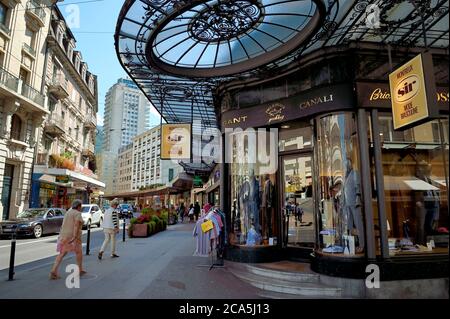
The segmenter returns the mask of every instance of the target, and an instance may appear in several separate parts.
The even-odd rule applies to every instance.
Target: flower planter
[[[133,227],[133,237],[147,237],[149,236],[148,232],[148,228],[147,224],[134,224]]]

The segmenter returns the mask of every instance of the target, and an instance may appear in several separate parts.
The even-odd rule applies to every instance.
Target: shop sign
[[[375,108],[387,108],[391,109],[391,98],[389,84],[387,83],[358,82],[356,85],[357,87],[358,101],[358,105],[362,107]],[[436,97],[437,107],[439,111],[449,111],[449,100],[450,102],[449,87],[437,87],[435,95]]]
[[[225,112],[222,115],[222,129],[224,132],[226,128],[240,128],[245,129],[251,127],[255,128],[279,124],[284,122],[331,111],[350,109],[354,107],[353,90],[351,86],[347,84],[342,84],[338,85],[333,85],[317,89],[312,89],[301,94],[274,102],[247,108]]]
[[[196,188],[203,188],[203,181],[200,176],[194,176],[193,181],[193,187]]]
[[[42,183],[41,181],[40,187],[44,189],[55,190],[56,190],[56,186],[51,184],[46,183]]]
[[[70,181],[70,177],[68,176],[56,176],[56,182],[61,183],[69,183]]]
[[[192,139],[191,132],[191,124],[163,124],[161,130],[161,159],[166,160],[191,160],[191,144]]]
[[[390,74],[389,78],[394,129],[402,129],[425,122],[438,116],[438,111],[436,106],[434,70],[432,62],[431,54],[428,53],[417,56]]]

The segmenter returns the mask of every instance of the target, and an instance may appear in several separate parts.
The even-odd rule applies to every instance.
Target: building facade
[[[113,170],[107,170],[103,169],[100,173],[101,178],[106,182],[106,194],[110,194],[117,191],[116,177],[118,173],[117,169],[118,161],[118,153],[120,148],[128,145],[133,142],[133,137],[144,132],[150,128],[151,119],[150,104],[143,94],[131,80],[127,79],[119,79],[117,83],[108,90],[105,100],[104,129],[104,138],[102,152],[109,152],[112,156],[103,157],[103,161],[108,161],[111,163],[102,163],[102,167],[113,167]]]
[[[123,147],[119,149],[118,158],[118,167],[117,188],[117,192],[122,193],[131,191],[132,187],[133,162],[133,144],[129,144],[128,146]]]
[[[154,104],[169,123],[191,122],[205,130],[221,128],[217,137],[225,141],[221,154],[232,154],[221,160],[219,203],[226,217],[228,241],[224,258],[235,261],[253,263],[284,259],[309,261],[311,270],[344,289],[343,296],[370,297],[440,296],[448,298],[449,207],[448,173],[449,63],[448,2],[351,1],[268,1],[216,2],[207,0],[194,3],[166,2],[162,5],[138,9],[137,2],[127,1],[120,15],[116,36],[117,53],[122,65],[153,101],[164,99],[164,103]],[[380,279],[390,289],[370,289],[365,285],[366,267],[375,264],[380,268]],[[425,104],[429,108],[422,120],[394,130],[395,114],[400,111],[402,120],[416,114]],[[390,74],[413,58],[423,62],[423,67],[410,67],[397,71],[396,77],[411,76],[393,87],[389,86]],[[411,101],[419,90],[425,90],[429,101],[396,107],[392,102]],[[379,9],[380,18],[374,26],[368,13]],[[250,139],[251,131],[258,129],[267,139]],[[140,27],[137,33],[126,22],[131,20]],[[427,73],[427,80],[417,80],[420,72]],[[437,289],[423,290],[424,285],[432,283]],[[211,121],[210,110],[215,110],[215,122]],[[268,151],[272,152],[271,162],[266,161]],[[171,31],[176,28],[178,37],[173,37]],[[151,49],[140,51],[144,45]]]
[[[89,71],[87,63],[83,61],[81,52],[76,50],[76,40],[58,7],[54,6],[51,12],[51,20],[45,48],[46,56],[43,76],[50,114],[46,118],[42,126],[41,132],[37,147],[36,163],[34,169],[31,207],[68,207],[74,198],[83,198],[85,202],[89,202],[90,193],[95,189],[103,188],[104,184],[99,181],[96,173],[95,145],[98,107],[97,77]]]
[[[30,185],[36,146],[39,142],[39,129],[47,115],[50,113],[45,95],[44,69],[46,61],[45,49],[47,36],[51,18],[51,6],[55,1],[2,1],[0,3],[0,193],[1,197],[0,208],[0,220],[4,219],[13,218],[21,211],[29,206],[30,196]]]
[[[148,131],[133,138],[133,144],[132,177],[131,190],[133,191],[142,190],[151,187],[163,186],[171,181],[182,171],[182,167],[177,162],[173,162],[169,160],[161,160],[160,155],[160,140],[161,128],[158,126]]]

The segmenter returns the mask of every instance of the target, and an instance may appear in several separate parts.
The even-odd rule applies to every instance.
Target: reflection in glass
[[[275,204],[276,200],[275,189],[276,173],[268,174],[267,166],[257,161],[251,160],[252,156],[248,156],[252,148],[248,146],[251,142],[246,138],[240,139],[242,134],[236,133],[233,139],[232,163],[230,164],[231,180],[231,191],[232,207],[230,240],[231,244],[238,245],[254,246],[263,245],[276,244],[277,230],[275,216]],[[271,140],[267,138],[267,147]]]
[[[448,207],[446,177],[444,155],[448,158],[448,142],[444,135],[444,152],[441,145],[438,121],[433,121],[402,131],[392,132],[392,118],[387,116],[383,118],[385,122],[390,122],[388,132],[382,131],[383,135],[392,136],[401,134],[410,138],[406,141],[392,140],[385,139],[382,145],[382,157],[386,206],[386,214],[388,227],[389,249],[391,255],[398,255],[422,253],[448,253],[449,234],[448,229]],[[446,121],[442,121],[445,127]]]
[[[361,189],[358,152],[359,144],[354,116],[351,112],[323,117],[318,119],[317,158],[319,173],[319,244],[323,253],[334,253],[350,255],[360,254],[364,251],[365,243],[364,223],[362,210]]]

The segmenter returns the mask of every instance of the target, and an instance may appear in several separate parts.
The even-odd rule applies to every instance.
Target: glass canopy
[[[196,130],[218,126],[213,103],[213,92],[220,84],[230,80],[251,78],[255,80],[262,79],[297,60],[302,56],[317,49],[335,46],[350,42],[367,42],[417,47],[449,48],[449,0],[417,0],[391,1],[379,0],[363,1],[339,0],[126,0],[120,14],[115,35],[117,53],[124,68],[162,115],[168,123],[197,122]]]

